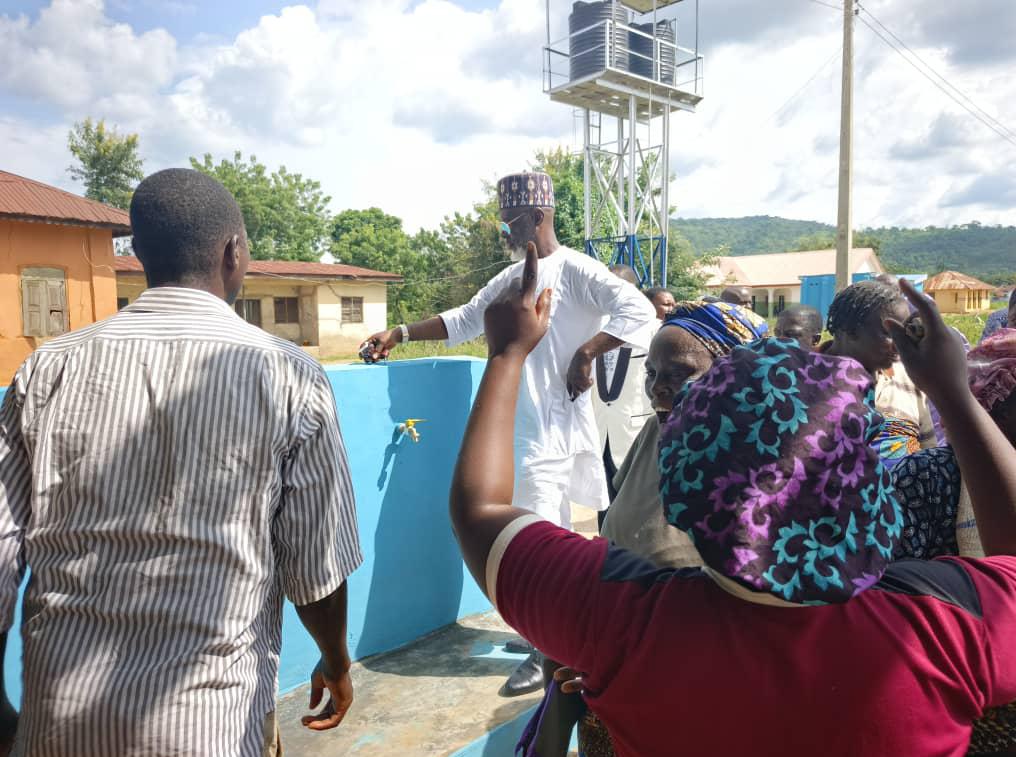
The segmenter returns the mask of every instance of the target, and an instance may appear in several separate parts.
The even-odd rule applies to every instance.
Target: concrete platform
[[[466,618],[398,650],[359,661],[353,665],[354,705],[339,728],[318,733],[301,727],[300,718],[308,712],[309,686],[304,686],[279,698],[277,713],[286,757],[496,757],[509,757],[527,714],[541,699],[542,692],[507,700],[496,694],[506,678],[524,657],[504,652],[505,641],[516,636],[494,611]],[[573,523],[576,531],[590,535],[596,532],[596,513],[585,508],[573,507]]]
[[[524,657],[503,652],[503,643],[514,635],[495,612],[469,617],[405,648],[355,663],[352,672],[355,694],[354,704],[341,726],[327,732],[314,732],[300,726],[300,717],[308,712],[309,687],[303,687],[280,698],[277,709],[285,754],[324,757],[374,757],[404,755],[443,757],[469,745],[534,706],[540,700],[540,693],[506,700],[496,693],[506,678]]]

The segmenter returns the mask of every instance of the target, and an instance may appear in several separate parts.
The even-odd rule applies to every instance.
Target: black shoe
[[[527,641],[520,637],[516,637],[507,641],[504,646],[506,652],[514,654],[532,654],[536,649]]]
[[[512,673],[499,691],[499,695],[503,697],[516,697],[543,689],[545,682],[542,665],[543,661],[543,655],[534,651]]]

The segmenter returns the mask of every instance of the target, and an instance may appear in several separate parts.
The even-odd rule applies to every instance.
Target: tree
[[[721,246],[700,256],[696,255],[690,242],[679,232],[672,229],[668,239],[667,284],[677,300],[690,300],[700,298],[705,292],[709,274],[708,269],[717,263],[717,257],[730,255],[729,247]]]
[[[208,153],[199,161],[191,156],[190,163],[193,168],[217,179],[234,195],[242,211],[248,235],[252,258],[262,260],[287,260],[318,261],[329,245],[330,217],[327,207],[331,198],[322,194],[319,182],[288,172],[284,166],[272,173],[252,155],[245,163],[241,152],[236,151],[231,162],[223,159],[216,165]]]
[[[580,251],[584,249],[584,193],[583,158],[560,147],[547,152],[537,151],[532,169],[547,173],[553,181],[555,194],[555,231],[559,241],[564,245]]]
[[[142,168],[143,162],[138,153],[139,139],[137,134],[120,135],[115,128],[107,129],[103,119],[93,122],[91,118],[87,118],[82,122],[76,122],[68,135],[68,149],[79,162],[67,169],[74,180],[83,182],[86,188],[85,197],[124,209],[128,209],[135,185],[144,177]]]
[[[428,315],[436,296],[439,282],[430,282],[431,278],[441,278],[439,271],[435,273],[436,264],[440,261],[441,238],[435,232],[421,232],[416,242],[404,231],[401,219],[385,213],[376,207],[363,210],[347,210],[338,214],[332,223],[331,240],[331,253],[339,262],[400,274],[405,279],[402,284],[391,285],[388,290],[389,320],[393,322],[407,322]]]

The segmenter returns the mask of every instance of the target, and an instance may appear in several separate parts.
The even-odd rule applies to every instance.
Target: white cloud
[[[31,24],[26,16],[12,17],[0,16],[0,85],[14,93],[67,108],[81,108],[110,97],[115,93],[151,93],[171,81],[176,57],[176,43],[166,31],[156,30],[137,35],[128,25],[112,23],[104,14],[102,0],[53,0],[52,5],[42,10],[37,21]]]
[[[30,142],[36,156],[14,160],[41,180],[59,181],[68,160],[63,144],[70,122],[92,114],[139,133],[147,170],[185,163],[189,155],[230,156],[236,149],[320,180],[336,209],[377,205],[405,218],[407,227],[434,226],[444,214],[467,208],[480,197],[482,182],[527,164],[535,149],[574,143],[572,112],[542,94],[540,51],[544,38],[543,0],[502,0],[494,10],[469,11],[448,0],[330,0],[285,8],[225,41],[205,38],[181,47],[163,30],[140,34],[107,18],[100,0],[56,0],[35,20],[0,16],[0,93],[33,100],[61,114],[57,124],[29,114],[0,120],[0,147],[5,155],[20,143]],[[839,93],[838,60],[833,60],[785,109],[780,107],[840,46],[839,15],[805,0],[786,0],[779,12],[753,0],[715,0],[703,5],[702,46],[707,55],[706,96],[698,114],[678,114],[673,118],[672,165],[679,174],[670,194],[683,214],[724,216],[764,213],[831,221],[835,215]],[[1000,169],[1016,151],[964,113],[859,25],[858,33],[855,158],[855,218],[859,225],[1004,221],[1011,214],[1009,186]],[[872,9],[894,30],[912,30],[921,55],[1000,119],[1016,116],[1016,86],[996,60],[972,60],[969,49],[952,49],[938,31],[949,19],[937,14],[921,26],[911,24],[906,0],[871,0]],[[566,25],[567,3],[555,2],[554,36]],[[1007,6],[998,29],[1016,21],[1016,5]],[[679,36],[690,27],[686,15],[678,18]]]

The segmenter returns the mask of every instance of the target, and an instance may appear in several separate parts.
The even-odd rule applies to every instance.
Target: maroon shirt
[[[550,657],[585,673],[586,702],[609,729],[619,756],[644,757],[686,755],[830,755],[877,757],[965,755],[972,723],[986,708],[1016,701],[1016,558],[905,560],[893,564],[880,583],[845,604],[814,606],[769,606],[735,596],[699,569],[660,569],[600,539],[589,540],[543,521],[524,527],[502,550],[504,539],[492,549],[491,566],[498,608],[505,620]]]

